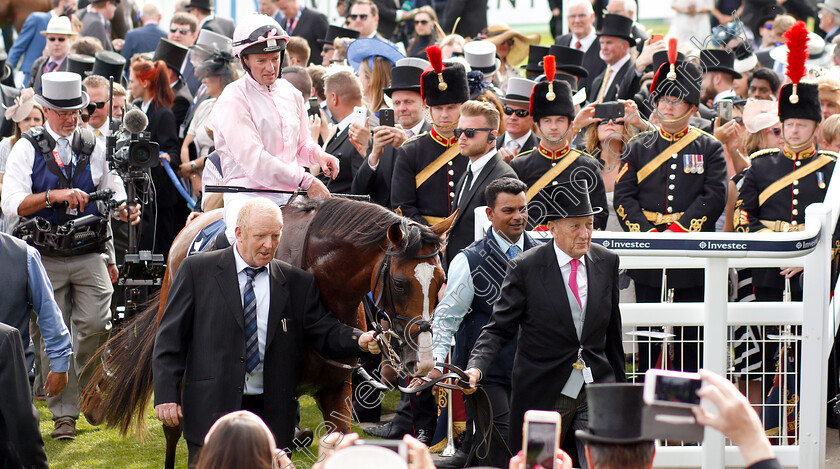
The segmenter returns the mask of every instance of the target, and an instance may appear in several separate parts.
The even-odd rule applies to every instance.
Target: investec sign
[[[609,233],[593,233],[593,242],[601,244],[603,247],[614,250],[644,251],[648,250],[663,251],[679,251],[728,252],[743,251],[776,252],[804,251],[814,248],[819,240],[819,235],[803,240],[718,240],[680,239],[629,239],[625,238],[617,239],[608,238]]]

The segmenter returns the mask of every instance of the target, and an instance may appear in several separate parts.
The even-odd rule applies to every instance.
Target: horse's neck
[[[313,242],[308,249],[309,266],[307,270],[313,274],[318,281],[324,300],[333,303],[333,311],[340,309],[347,312],[355,311],[365,294],[370,291],[371,278],[379,257],[377,251],[363,251],[353,246],[347,245],[339,245],[328,246],[327,243]],[[318,254],[313,257],[313,252]]]

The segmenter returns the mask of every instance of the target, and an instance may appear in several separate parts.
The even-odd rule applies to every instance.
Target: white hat
[[[61,111],[78,110],[87,106],[89,102],[89,97],[86,92],[82,91],[82,83],[81,76],[75,73],[60,71],[45,73],[42,77],[42,89],[41,94],[35,96],[35,101],[39,104],[46,108]]]
[[[747,101],[743,111],[742,119],[746,130],[751,133],[756,133],[760,131],[771,127],[779,122],[778,110],[778,106],[777,102],[770,100],[758,100],[752,99]]]
[[[823,9],[828,10],[832,13],[836,15],[840,15],[840,0],[825,0],[824,2],[817,5],[819,9]]]
[[[46,30],[40,32],[44,36],[52,34],[61,35],[77,35],[77,33],[73,30],[70,19],[66,16],[58,16],[50,19],[47,26]]]
[[[480,71],[487,76],[494,74],[500,68],[500,61],[496,56],[496,46],[491,42],[482,40],[468,42],[464,47],[464,55],[472,70]]]
[[[530,105],[530,97],[536,82],[523,78],[515,77],[509,79],[506,94],[501,98],[502,104],[514,104],[521,105],[526,107]]]
[[[407,66],[419,68],[423,70],[428,69],[431,65],[429,61],[420,58],[412,57],[407,57],[398,60],[394,66]]]
[[[831,44],[827,45],[823,38],[813,32],[809,32],[807,44],[808,46],[808,58],[805,65],[812,66],[828,66],[833,58],[832,53],[833,49]],[[770,57],[776,61],[787,65],[787,61],[788,49],[787,45],[783,45],[773,48],[769,53]]]

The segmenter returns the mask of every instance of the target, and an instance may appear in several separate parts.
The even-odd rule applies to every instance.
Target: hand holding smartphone
[[[692,373],[658,369],[648,369],[645,374],[645,382],[643,394],[644,402],[649,405],[684,407],[689,408],[700,405],[700,397],[696,394],[702,386],[703,381],[698,373]]]
[[[530,410],[525,413],[523,427],[523,451],[525,455],[525,469],[555,469],[555,455],[560,443],[561,422],[560,413],[553,411],[546,411]]]

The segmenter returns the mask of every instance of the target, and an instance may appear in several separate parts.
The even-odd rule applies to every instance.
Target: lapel
[[[558,312],[558,318],[562,329],[572,331],[572,336],[576,337],[569,301],[564,284],[564,279],[558,263],[556,255],[554,251],[554,242],[550,240],[542,246],[537,249],[541,249],[542,271],[540,278],[545,291],[545,296],[552,305],[551,309]]]
[[[614,77],[610,87],[605,94],[605,101],[614,101],[622,90],[622,88],[625,84],[625,78],[632,63],[632,56],[619,70]]]
[[[457,207],[459,211],[453,223],[453,227],[460,220],[466,211],[465,209],[470,206],[470,202],[476,193],[478,189],[494,170],[498,161],[500,160],[498,154],[494,154],[476,178],[475,174],[471,187],[468,192],[461,197]],[[460,194],[463,189],[466,177],[466,171],[460,179],[458,183],[459,187],[456,191],[456,201],[459,200]]]
[[[217,265],[218,269],[216,275],[216,279],[220,293],[226,304],[228,312],[233,315],[234,319],[244,334],[244,313],[237,275],[234,255],[233,251],[234,247],[229,247],[221,257]]]
[[[349,124],[343,131],[335,135],[328,143],[325,149],[326,152],[331,154],[338,148],[342,145],[345,140],[347,140],[349,133]]]
[[[581,343],[585,342],[588,337],[592,332],[593,323],[595,318],[593,315],[597,315],[604,309],[600,307],[602,299],[607,297],[603,295],[595,295],[591,294],[593,290],[591,287],[605,278],[602,272],[602,267],[601,256],[590,249],[585,256],[587,283],[588,292],[587,297],[587,305],[584,314],[585,319],[581,335]]]
[[[287,312],[285,306],[289,293],[286,283],[286,278],[280,267],[281,262],[272,260],[269,265],[270,283],[270,296],[269,315],[266,334],[266,343],[265,348],[267,350],[283,317]]]

